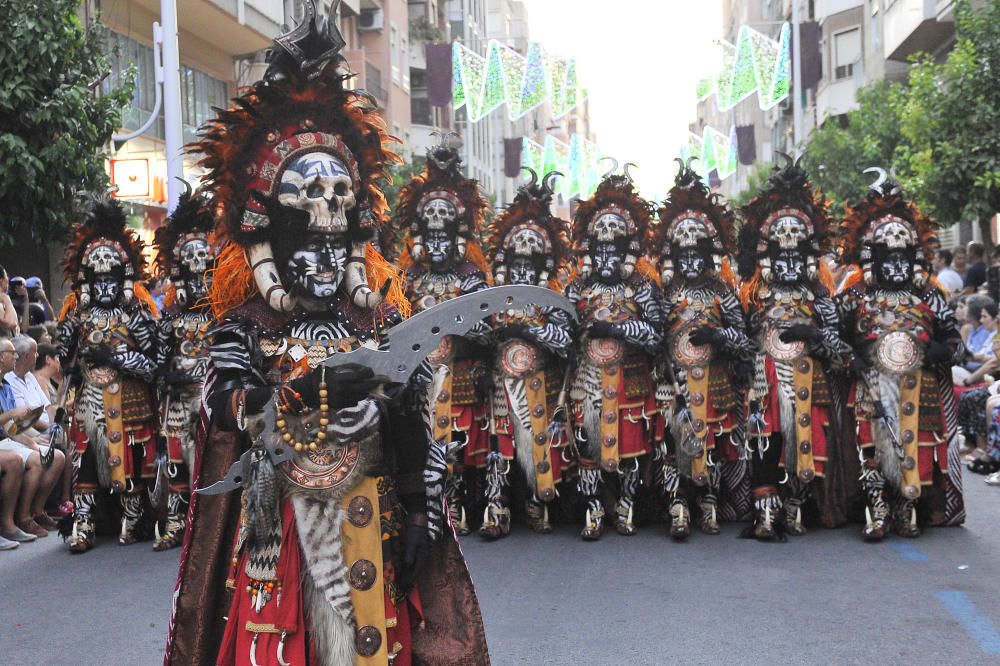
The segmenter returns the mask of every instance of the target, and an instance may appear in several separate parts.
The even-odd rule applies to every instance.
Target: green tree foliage
[[[989,217],[1000,209],[1000,22],[1000,0],[990,0],[981,8],[973,10],[967,0],[955,1],[956,45],[942,64],[923,54],[914,58],[906,83],[879,83],[859,91],[857,109],[848,113],[844,126],[831,120],[811,135],[804,160],[815,181],[838,208],[865,195],[872,178],[861,173],[868,166],[894,167],[905,191],[942,223],[952,223],[964,217]]]
[[[110,70],[103,54],[99,23],[84,27],[76,13],[79,0],[0,0],[0,23],[5,27],[0,46],[0,239],[0,245],[10,243],[14,232],[26,227],[40,243],[63,236],[76,217],[78,199],[76,195],[82,190],[97,192],[107,189],[104,148],[120,122],[120,112],[132,99],[132,83],[101,95],[101,84]]]

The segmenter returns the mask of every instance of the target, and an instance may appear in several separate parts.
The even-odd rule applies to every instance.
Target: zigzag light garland
[[[549,56],[539,43],[530,43],[526,57],[493,39],[488,43],[486,58],[481,56],[457,42],[453,43],[453,105],[455,109],[466,106],[470,122],[479,120],[506,102],[510,119],[515,120],[545,102],[550,101],[554,120],[558,119],[573,109],[585,95],[578,82],[575,61]]]
[[[699,158],[691,166],[707,182],[710,171],[716,170],[720,179],[724,179],[732,175],[736,172],[738,160],[738,149],[736,131],[736,127],[732,126],[728,136],[711,127],[705,127],[702,136],[689,132],[689,143],[680,150],[682,158],[687,159],[693,156]]]
[[[731,109],[739,102],[756,92],[761,110],[771,108],[789,95],[791,66],[790,45],[791,33],[790,24],[784,23],[781,28],[778,42],[772,40],[765,35],[747,26],[741,26],[736,47],[723,40],[723,69],[716,77],[699,81],[697,85],[698,102],[703,101],[715,92],[717,107],[723,111]]]
[[[599,147],[595,144],[574,133],[568,144],[547,135],[544,146],[528,138],[522,138],[522,166],[533,168],[540,177],[551,171],[559,171],[565,175],[555,182],[556,192],[567,198],[578,196],[585,198],[595,190],[600,180],[599,163]]]

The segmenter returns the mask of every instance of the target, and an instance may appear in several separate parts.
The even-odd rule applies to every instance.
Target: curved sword
[[[276,418],[275,400],[269,400],[264,410],[261,414],[260,429],[259,433],[255,436],[253,445],[234,462],[223,478],[207,487],[195,489],[196,493],[207,495],[215,495],[231,491],[246,485],[254,455],[263,450],[275,466],[292,458],[294,450],[275,435],[277,428],[275,424]]]
[[[392,383],[406,383],[430,353],[437,349],[444,335],[466,335],[483,319],[511,308],[520,309],[530,306],[549,307],[565,310],[575,322],[576,316],[572,303],[560,294],[545,287],[521,285],[507,285],[488,288],[444,301],[413,316],[388,330],[382,340],[387,343],[380,350],[362,346],[351,351],[334,353],[324,362],[327,367],[335,367],[346,364],[357,364],[371,368],[377,376],[385,377]]]
[[[515,285],[488,288],[445,301],[411,317],[390,329],[383,338],[384,349],[374,349],[363,346],[353,350],[334,354],[324,362],[329,368],[347,364],[359,364],[371,368],[376,376],[385,377],[389,382],[404,384],[446,335],[464,335],[473,329],[479,321],[507,309],[532,306],[551,307],[565,310],[575,322],[576,316],[571,302],[558,293],[543,287]],[[291,458],[294,450],[273,435],[277,431],[274,401],[270,400],[262,413],[263,427],[255,437],[253,446],[230,467],[224,478],[207,487],[195,490],[198,494],[213,495],[231,491],[245,485],[255,453],[263,449],[275,466]]]

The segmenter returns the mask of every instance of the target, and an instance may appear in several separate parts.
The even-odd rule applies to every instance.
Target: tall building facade
[[[745,127],[743,137],[752,132],[752,147],[741,146],[742,158],[750,151],[752,159],[741,160],[736,173],[718,183],[718,189],[729,196],[744,190],[754,169],[774,162],[776,150],[793,155],[796,151],[793,122],[793,96],[798,95],[802,105],[802,133],[797,147],[805,146],[812,131],[828,122],[845,122],[847,113],[857,107],[857,90],[877,81],[905,79],[909,70],[908,57],[922,51],[942,61],[954,45],[953,0],[723,0],[723,38],[735,45],[740,26],[746,25],[777,40],[781,24],[793,20],[792,2],[799,2],[802,40],[802,65],[805,74],[801,91],[791,89],[788,98],[770,109],[761,111],[755,95],[747,98],[728,111],[719,111],[714,95],[699,103],[696,119],[690,131],[700,134],[707,125],[726,132],[731,126]]]

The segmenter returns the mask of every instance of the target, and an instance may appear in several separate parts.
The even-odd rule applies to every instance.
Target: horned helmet
[[[726,257],[732,253],[734,245],[734,214],[717,193],[711,193],[708,187],[691,167],[691,159],[686,163],[678,158],[679,168],[673,186],[658,211],[659,223],[652,232],[654,236],[652,246],[660,251],[660,275],[665,287],[673,280],[678,266],[685,279],[696,279],[706,273],[721,275]]]
[[[614,160],[614,167],[604,175],[594,194],[577,208],[573,223],[573,235],[574,251],[579,260],[579,270],[582,277],[587,280],[593,276],[603,281],[624,281],[631,277],[642,254],[641,244],[645,239],[652,216],[652,207],[650,203],[638,195],[628,168],[632,163],[625,164],[622,174],[616,174],[618,163]]]
[[[370,309],[382,302],[383,295],[368,284],[374,270],[382,277],[397,275],[370,244],[388,208],[379,183],[389,178],[385,167],[399,158],[388,149],[391,141],[374,99],[363,90],[349,90],[344,86],[350,74],[340,50],[346,45],[332,17],[339,2],[332,3],[330,18],[318,19],[313,1],[305,1],[302,23],[276,38],[268,56],[268,68],[264,76],[201,129],[201,140],[190,146],[191,152],[203,155],[200,163],[207,171],[203,187],[215,207],[216,233],[222,246],[209,297],[217,314],[246,299],[247,282],[251,282],[272,309],[289,312],[300,302],[325,304],[342,294],[358,307]],[[392,301],[402,303],[398,286]]]
[[[134,299],[138,283],[146,279],[144,249],[143,243],[136,233],[127,226],[126,214],[120,202],[110,196],[89,198],[84,220],[74,227],[63,261],[65,278],[74,286],[78,306],[85,309],[95,304],[105,307],[126,305]]]
[[[929,280],[929,267],[938,246],[937,225],[911,202],[905,199],[894,174],[890,175],[882,168],[872,167],[864,172],[877,174],[877,179],[870,187],[864,200],[848,208],[846,217],[841,223],[838,243],[843,263],[860,265],[865,283],[869,285],[877,284],[890,288],[902,288],[912,284],[921,287]]]
[[[820,257],[828,251],[830,241],[828,233],[829,221],[826,202],[823,196],[812,189],[807,172],[800,166],[802,157],[796,160],[782,153],[777,153],[787,161],[784,167],[775,166],[764,187],[742,210],[745,222],[740,233],[740,249],[739,264],[741,276],[746,280],[755,276],[765,283],[794,284],[802,282],[814,283],[820,279],[821,265]]]
[[[550,209],[554,191],[553,182],[562,173],[549,171],[539,182],[538,174],[530,168],[525,168],[531,175],[530,181],[519,188],[512,203],[487,227],[486,246],[492,253],[492,264],[495,285],[520,284],[547,285],[557,289],[567,270],[567,263],[570,255],[568,222],[552,215]]]
[[[427,150],[425,169],[402,188],[399,195],[399,202],[392,225],[403,232],[402,242],[406,249],[402,263],[414,262],[434,269],[444,269],[468,259],[483,265],[478,240],[488,202],[481,194],[477,180],[467,178],[462,174],[459,152],[462,143],[458,133],[448,132],[442,134],[434,133],[439,139],[438,143]]]
[[[156,259],[159,276],[169,278],[173,291],[173,300],[182,306],[195,305],[208,295],[212,274],[209,270],[215,259],[215,250],[209,238],[214,221],[209,201],[199,193],[194,193],[190,185],[184,180],[186,190],[179,198],[177,205],[164,226],[157,229],[154,239],[158,252]]]

